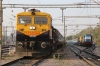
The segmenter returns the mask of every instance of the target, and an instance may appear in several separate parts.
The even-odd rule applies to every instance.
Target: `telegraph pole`
[[[2,19],[3,21],[2,16],[2,0],[0,0],[0,61],[2,59],[2,55],[1,51],[2,47]]]

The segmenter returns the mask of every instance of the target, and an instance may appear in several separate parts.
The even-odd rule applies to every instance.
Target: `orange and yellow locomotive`
[[[63,42],[63,37],[58,30],[53,27],[52,24],[52,19],[50,14],[44,12],[40,12],[40,11],[35,9],[31,9],[27,12],[22,12],[17,14],[16,19],[16,42],[17,40],[16,45],[16,53],[22,56],[44,56],[49,54],[54,50],[59,48],[57,47],[61,47]]]

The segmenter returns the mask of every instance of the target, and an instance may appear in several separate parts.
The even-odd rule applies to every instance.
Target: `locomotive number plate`
[[[36,32],[35,30],[34,32],[28,31],[23,32],[28,35],[32,35],[30,36],[34,35],[32,36],[36,35],[39,35],[40,33],[41,32]]]

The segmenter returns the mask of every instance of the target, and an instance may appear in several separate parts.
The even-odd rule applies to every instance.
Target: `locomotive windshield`
[[[48,17],[34,17],[34,24],[47,24],[48,19],[46,18]]]
[[[27,16],[23,16],[19,17],[19,19],[18,23],[24,24],[28,24],[31,23],[32,19],[31,17]]]

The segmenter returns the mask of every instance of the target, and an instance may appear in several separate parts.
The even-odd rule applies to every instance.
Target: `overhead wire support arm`
[[[100,21],[100,15],[93,15],[89,16],[64,16],[64,22],[65,24],[65,18],[98,18]],[[64,24],[64,25],[62,24],[52,24],[55,26],[80,26],[78,25],[83,26],[97,26],[99,24],[73,24],[75,25],[71,24],[66,24],[68,25]]]
[[[90,16],[64,16],[67,18],[100,18],[100,15],[92,15]]]
[[[2,4],[2,7],[5,8],[100,8],[100,6],[97,5],[99,4],[40,4],[42,5],[36,4]]]
[[[97,26],[99,24],[66,24],[65,23],[65,27],[70,26]],[[55,26],[64,26],[63,24],[52,24]]]

